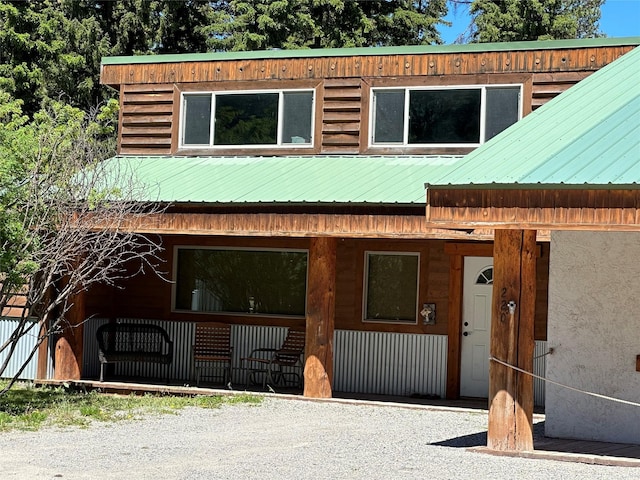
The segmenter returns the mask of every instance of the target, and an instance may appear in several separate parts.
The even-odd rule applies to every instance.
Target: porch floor
[[[132,393],[159,393],[179,395],[232,395],[249,392],[259,395],[310,401],[321,401],[378,406],[392,405],[396,407],[430,410],[460,410],[487,411],[487,401],[482,399],[466,399],[452,400],[412,397],[373,395],[334,392],[334,399],[314,399],[302,397],[300,390],[292,389],[275,393],[265,392],[259,389],[233,390],[216,388],[146,383],[138,383],[127,381],[113,381],[101,382],[94,380],[60,381],[56,380],[36,380],[34,384],[56,386],[64,384],[76,389],[87,390],[98,389],[103,392],[127,394]],[[463,438],[457,438],[441,443],[442,446],[465,448],[481,453],[502,456],[512,456],[526,458],[535,458],[603,465],[640,467],[640,445],[633,445],[603,442],[548,438],[544,436],[544,413],[534,413],[534,451],[506,452],[491,450],[486,447],[486,431]]]

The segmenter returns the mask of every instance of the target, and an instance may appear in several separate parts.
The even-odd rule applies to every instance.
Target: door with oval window
[[[463,293],[461,356],[461,371],[460,396],[488,398],[489,378],[489,365],[491,321],[491,309],[493,285],[493,257],[465,257],[464,270]]]

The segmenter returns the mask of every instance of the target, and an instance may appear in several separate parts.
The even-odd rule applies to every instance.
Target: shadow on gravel
[[[435,442],[430,445],[460,448],[466,448],[482,446],[487,446],[487,431],[462,436],[438,442]],[[544,437],[544,421],[541,421],[533,424],[533,433],[534,439]]]

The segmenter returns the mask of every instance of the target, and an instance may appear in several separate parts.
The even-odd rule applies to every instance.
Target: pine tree
[[[475,31],[472,37],[473,41],[482,42],[494,42],[582,38],[599,36],[598,23],[600,16],[600,9],[605,0],[474,0],[471,4],[470,11],[474,18]]]

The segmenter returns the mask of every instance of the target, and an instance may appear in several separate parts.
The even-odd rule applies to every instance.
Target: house
[[[306,327],[304,396],[325,397],[341,392],[448,397],[489,397],[489,345],[494,246],[491,228],[433,222],[425,217],[425,181],[448,178],[470,153],[556,96],[639,45],[639,38],[464,45],[249,52],[104,58],[100,80],[119,91],[121,107],[117,157],[110,161],[132,169],[149,190],[142,200],[166,203],[168,210],[131,227],[143,233],[158,235],[164,244],[168,281],[153,275],[138,276],[121,284],[122,289],[93,289],[77,300],[73,317],[77,327],[66,331],[55,345],[55,376],[58,380],[97,377],[94,331],[101,323],[122,319],[158,323],[171,332],[177,352],[168,377],[175,382],[188,381],[194,322],[216,321],[233,324],[235,379],[244,384],[241,358],[255,346],[276,346],[287,327]],[[541,228],[532,240],[536,271],[533,334],[538,351],[546,351],[549,233]],[[166,375],[146,367],[117,367],[116,374]]]
[[[493,320],[501,325],[492,331],[489,445],[502,449],[527,449],[530,440],[531,378],[511,366],[531,372],[529,353],[534,337],[530,287],[536,278],[525,250],[531,251],[536,229],[551,230],[549,273],[547,341],[545,427],[547,436],[564,438],[640,444],[640,323],[637,316],[640,294],[640,112],[640,47],[635,49],[583,81],[468,156],[448,176],[433,180],[428,189],[428,223],[442,226],[495,228],[495,262],[494,289],[507,293],[494,295]],[[513,299],[515,312],[509,312],[507,303]]]

